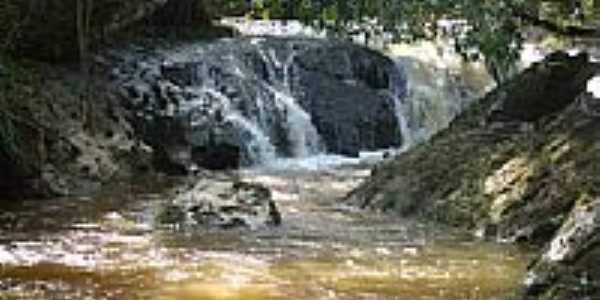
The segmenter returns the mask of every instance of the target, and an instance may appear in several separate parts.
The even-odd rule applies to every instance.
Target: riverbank
[[[538,245],[540,255],[532,264],[527,279],[522,279],[528,287],[528,297],[535,299],[596,299],[599,274],[597,258],[598,219],[596,205],[599,195],[597,178],[600,173],[598,105],[598,100],[585,93],[587,81],[598,71],[598,66],[588,62],[585,56],[570,57],[565,54],[554,54],[493,91],[452,122],[449,128],[434,136],[430,141],[418,146],[399,156],[391,162],[376,167],[367,182],[349,195],[346,201],[361,207],[393,212],[402,216],[414,216],[467,229],[476,234],[502,242],[513,242]]]

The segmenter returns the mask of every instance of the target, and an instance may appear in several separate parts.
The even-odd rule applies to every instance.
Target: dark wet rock
[[[314,72],[322,76],[337,79],[341,81],[355,81],[355,84],[366,86],[374,90],[380,90],[389,88],[391,71],[389,67],[389,58],[366,48],[356,47],[350,47],[345,44],[328,43],[323,46],[310,49],[305,52],[296,58],[297,65],[304,70],[310,72]]]
[[[163,207],[157,218],[161,224],[179,224],[189,227],[216,228],[225,229],[242,228],[255,229],[266,226],[277,226],[281,224],[282,219],[269,189],[259,184],[236,181],[233,177],[225,176],[221,178],[211,176],[201,179],[191,187],[179,193],[171,203]]]
[[[587,54],[582,54],[572,58],[566,53],[560,51],[548,56],[544,63],[534,65],[529,71],[520,75],[517,84],[524,88],[515,88],[508,86],[503,88],[502,92],[510,92],[503,101],[496,103],[488,117],[488,121],[508,121],[531,122],[548,115],[561,111],[573,102],[574,96],[584,91],[588,74],[582,74],[581,70],[586,67],[589,58]]]
[[[236,169],[240,167],[241,163],[241,150],[238,146],[223,144],[219,146],[201,146],[192,148],[192,161],[196,164],[204,167],[210,170],[215,170]]]
[[[360,151],[400,146],[402,142],[399,122],[395,114],[397,101],[404,96],[405,81],[401,70],[388,57],[346,42],[305,39],[259,39],[242,38],[225,40],[203,45],[190,45],[165,51],[146,51],[142,49],[112,54],[120,63],[118,68],[112,72],[127,107],[132,110],[132,120],[136,125],[137,131],[171,163],[185,169],[194,164],[205,168],[230,167],[236,164],[222,163],[214,164],[211,158],[221,151],[232,157],[235,148],[239,149],[239,165],[249,165],[267,161],[275,156],[289,157],[310,155],[325,151],[355,156]],[[207,153],[207,158],[199,159],[199,152]]]
[[[453,121],[448,129],[441,131],[428,142],[418,146],[375,168],[372,177],[347,197],[347,201],[362,207],[393,212],[406,216],[419,216],[439,222],[470,229],[482,236],[505,242],[515,242],[531,244],[547,249],[533,264],[529,281],[531,299],[585,299],[583,291],[597,284],[598,249],[596,206],[592,200],[600,198],[600,168],[600,120],[594,108],[598,106],[598,100],[585,93],[587,81],[600,70],[596,64],[587,62],[586,55],[570,56],[559,53],[533,66],[490,93]]]

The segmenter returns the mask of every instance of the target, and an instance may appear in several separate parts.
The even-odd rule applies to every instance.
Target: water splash
[[[242,143],[245,148],[245,152],[248,156],[249,161],[263,164],[273,160],[276,158],[276,150],[270,141],[269,137],[255,124],[237,112],[230,112],[225,118],[225,120],[230,122],[237,126],[243,134],[249,134],[249,137],[241,137]]]

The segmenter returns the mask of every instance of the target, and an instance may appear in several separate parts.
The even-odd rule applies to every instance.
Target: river
[[[279,227],[254,231],[186,230],[156,226],[153,220],[157,210],[166,200],[165,188],[178,180],[150,179],[133,183],[123,182],[92,198],[60,199],[45,201],[26,201],[14,204],[2,204],[0,215],[0,299],[119,299],[180,300],[356,299],[451,300],[463,299],[500,300],[511,299],[519,287],[527,265],[527,253],[512,246],[483,242],[455,231],[410,220],[405,220],[345,206],[339,199],[369,174],[368,166],[350,166],[292,170],[258,169],[238,171],[244,180],[262,183],[270,188],[283,216],[283,224]]]

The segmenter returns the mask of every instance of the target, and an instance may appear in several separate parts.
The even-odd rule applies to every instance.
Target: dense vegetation
[[[458,50],[468,58],[487,57],[499,79],[507,72],[510,64],[516,57],[523,38],[523,31],[531,25],[539,26],[558,34],[573,36],[597,35],[598,0],[514,0],[489,1],[473,0],[380,0],[376,1],[360,0],[304,0],[300,1],[278,0],[223,0],[215,1],[193,0],[178,1],[158,0],[137,0],[133,1],[95,0],[50,1],[32,0],[6,0],[0,3],[0,32],[4,33],[0,38],[0,52],[14,50],[47,59],[62,57],[76,57],[79,50],[76,42],[82,30],[95,39],[105,39],[115,31],[143,18],[146,25],[165,26],[175,25],[210,24],[210,19],[222,15],[245,15],[262,18],[295,19],[328,28],[332,33],[340,35],[363,30],[391,33],[396,40],[409,41],[434,38],[440,34],[454,36]],[[444,27],[439,20],[461,20],[461,26],[452,28]],[[155,15],[150,22],[147,15]]]
[[[252,10],[256,16],[269,16],[275,18],[296,18],[312,24],[317,24],[341,35],[362,30],[371,32],[375,31],[391,33],[397,41],[413,41],[417,39],[431,39],[441,35],[449,36],[455,39],[457,50],[469,59],[477,59],[482,56],[487,58],[488,66],[497,80],[504,80],[519,52],[523,37],[523,32],[532,25],[541,27],[559,35],[576,36],[585,36],[596,35],[598,31],[594,27],[600,6],[597,1],[587,0],[509,0],[493,1],[471,0],[381,0],[377,1],[359,0],[348,1],[342,0],[306,0],[300,1],[265,0],[255,1]],[[447,23],[439,20],[459,20],[460,26],[447,27]],[[243,1],[222,1],[229,4],[237,2],[239,7]]]

